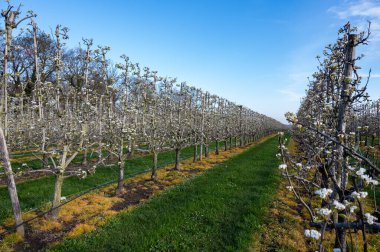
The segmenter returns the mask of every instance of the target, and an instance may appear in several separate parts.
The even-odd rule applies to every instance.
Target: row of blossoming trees
[[[260,137],[280,129],[284,126],[273,119],[227,100],[171,78],[158,76],[157,72],[130,62],[129,58],[123,55],[120,63],[114,64],[106,58],[110,48],[99,46],[93,50],[93,40],[83,39],[84,48],[68,49],[64,47],[68,29],[57,26],[53,37],[41,31],[33,20],[35,15],[31,13],[21,19],[19,10],[9,5],[2,13],[5,25],[3,43],[1,118],[0,142],[9,191],[17,224],[22,224],[22,221],[15,182],[7,151],[7,146],[13,151],[33,151],[40,154],[35,156],[41,160],[42,168],[38,170],[25,170],[26,173],[43,172],[55,176],[55,185],[50,218],[57,218],[61,199],[61,190],[65,177],[75,175],[83,177],[94,172],[97,166],[86,166],[88,153],[96,151],[99,164],[111,155],[118,160],[119,176],[116,193],[123,193],[124,172],[125,162],[135,151],[149,152],[153,157],[151,177],[154,181],[157,177],[157,162],[159,153],[166,150],[176,150],[175,169],[180,170],[180,155],[183,148],[194,145],[194,162],[209,154],[209,146],[212,141],[216,143],[216,153],[219,153],[219,143],[223,141],[225,150],[233,145],[244,145]],[[12,37],[12,31],[24,20],[31,21],[28,29],[16,37]],[[83,153],[83,169],[68,169],[69,165],[79,153]],[[19,225],[18,232],[23,235],[23,226]]]
[[[318,242],[310,243],[311,248],[318,247],[318,251],[325,251],[332,246],[338,251],[357,251],[358,247],[358,239],[352,237],[362,236],[364,252],[369,250],[368,237],[368,232],[378,232],[380,225],[377,221],[379,217],[376,204],[376,197],[372,201],[368,195],[370,191],[374,192],[378,183],[376,179],[380,170],[377,165],[376,149],[380,150],[375,140],[379,138],[379,101],[371,102],[366,91],[368,79],[362,79],[358,72],[360,68],[357,63],[363,56],[356,56],[356,48],[361,45],[366,44],[371,30],[359,33],[347,23],[340,31],[336,43],[328,45],[324,51],[324,57],[319,59],[318,71],[314,74],[304,99],[297,114],[291,113],[286,114],[287,120],[294,125],[292,131],[294,140],[298,143],[297,154],[289,153],[285,145],[285,140],[281,136],[278,157],[284,161],[279,167],[289,183],[287,187],[294,194],[298,201],[306,210],[310,228],[305,230],[305,236]],[[326,244],[326,232],[333,232],[335,236],[335,244]]]

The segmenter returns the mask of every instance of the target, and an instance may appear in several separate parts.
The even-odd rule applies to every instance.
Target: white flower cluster
[[[333,191],[330,189],[324,188],[322,188],[320,189],[316,191],[315,190],[315,194],[319,195],[320,197],[320,198],[324,199],[332,193]]]
[[[287,149],[285,145],[282,144],[278,147],[281,149],[286,150]]]
[[[373,178],[368,175],[365,174],[360,177],[368,184],[371,184],[376,186],[377,185],[380,183],[378,181],[373,179]]]
[[[364,215],[369,225],[370,223],[370,225],[374,224],[374,221],[379,219],[369,213],[365,213],[365,215]]]
[[[292,186],[286,186],[287,190],[292,191],[293,191],[294,187]]]
[[[377,185],[379,184],[379,182],[371,177],[369,175],[365,174],[366,170],[365,168],[359,168],[359,169],[356,173],[357,177],[358,176],[368,184]]]
[[[338,210],[343,210],[347,207],[345,205],[336,200],[333,201],[333,206]]]
[[[355,206],[351,206],[350,209],[350,213],[354,213],[355,211],[358,207],[354,205]]]
[[[286,164],[281,164],[281,166],[280,164],[278,168],[282,170],[284,170],[288,167],[287,166]]]
[[[312,230],[306,229],[304,232],[304,234],[306,237],[318,240],[321,236],[321,233],[316,230],[310,229]]]
[[[332,211],[330,209],[326,208],[319,208],[321,209],[317,209],[317,213],[322,216],[326,216],[330,215]]]
[[[363,168],[359,168],[359,169],[356,173],[356,175],[360,176],[364,175],[364,174],[366,171],[367,170]]]
[[[290,122],[295,124],[296,123],[298,122],[297,116],[293,113],[291,112],[287,112],[285,115],[286,119]]]
[[[368,196],[368,193],[363,191],[364,192],[359,192],[353,191],[355,192],[351,193],[351,196],[356,199],[360,199],[365,198]]]

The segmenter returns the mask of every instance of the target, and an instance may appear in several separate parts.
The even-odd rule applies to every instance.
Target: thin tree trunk
[[[346,93],[347,86],[349,83],[346,79],[351,80],[353,68],[353,64],[355,56],[355,50],[354,46],[357,36],[358,35],[352,34],[349,37],[349,42],[346,54],[347,63],[346,63],[344,71],[344,77],[343,84],[340,96],[340,101],[338,115],[337,134],[345,134],[346,130],[346,123],[347,111],[349,104],[349,97]],[[344,191],[346,187],[347,180],[346,169],[346,155],[344,150],[342,146],[338,146],[337,151],[338,165],[336,171],[337,182],[340,184],[342,190]],[[336,229],[335,246],[339,246],[342,252],[347,252],[346,235],[344,229]],[[338,215],[337,217],[335,213],[334,219],[339,222],[344,222],[345,220],[342,216]],[[344,198],[340,196],[338,200],[343,203]]]
[[[54,195],[52,205],[52,210],[49,217],[53,219],[57,219],[59,214],[59,208],[57,208],[60,204],[61,203],[62,191],[62,187],[64,179],[64,173],[67,165],[66,161],[68,152],[68,148],[69,149],[67,145],[65,145],[63,151],[62,158],[60,162],[60,169],[61,170],[57,171],[55,182],[54,191]]]
[[[197,149],[197,144],[194,144],[194,148],[193,159],[194,164],[197,160],[197,154],[198,150],[197,152],[198,147]]]
[[[227,139],[225,139],[224,144],[224,151],[227,151],[228,147],[227,149]]]
[[[200,153],[199,156],[199,160],[202,161],[203,157],[203,150],[204,146],[202,142],[200,145],[200,151],[199,149]]]
[[[215,154],[218,155],[219,155],[219,142],[220,141],[216,140],[216,145]]]
[[[13,213],[16,225],[23,223],[22,216],[16,186],[15,179],[14,181],[14,176],[11,165],[8,151],[3,130],[0,126],[0,151],[1,157],[3,164],[5,173],[7,176],[7,186],[12,206]],[[18,234],[22,237],[24,237],[25,233],[23,224],[17,228],[17,230]]]
[[[153,153],[153,164],[152,168],[151,179],[155,181],[157,180],[157,162],[158,154],[155,150]]]
[[[129,136],[128,141],[128,151],[127,155],[128,159],[131,159],[133,157],[134,151],[134,146],[133,148],[134,144],[133,145],[134,141],[131,136]]]
[[[56,175],[54,190],[54,196],[52,204],[52,209],[53,209],[50,214],[50,218],[55,219],[57,219],[59,215],[59,208],[56,208],[60,205],[62,194],[62,187],[64,179],[64,173],[62,172],[58,172],[60,173]]]
[[[124,186],[125,170],[125,162],[124,160],[120,155],[118,161],[119,169],[118,183],[116,191],[116,195],[120,195],[123,194],[124,190]]]
[[[208,157],[209,155],[209,145],[207,144],[205,144],[205,157]]]
[[[87,158],[88,152],[87,146],[84,150],[83,158],[82,163],[83,166],[87,166],[88,162]]]
[[[175,161],[175,165],[174,169],[178,171],[182,170],[181,169],[180,164],[180,154],[181,150],[180,148],[176,148],[175,151],[176,156]]]

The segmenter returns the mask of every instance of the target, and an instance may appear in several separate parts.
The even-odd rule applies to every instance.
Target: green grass
[[[17,189],[22,211],[27,211],[33,209],[38,208],[47,203],[53,198],[54,184],[54,177],[50,176],[34,180],[18,183]],[[116,180],[118,176],[118,169],[115,167],[99,167],[94,175],[89,176],[85,179],[80,179],[77,177],[72,177],[65,179],[62,190],[62,196],[66,196],[79,193],[104,183]],[[126,165],[125,174],[126,178],[134,174],[148,170],[149,170],[152,164],[152,158],[151,154],[146,156],[138,157],[126,161]],[[0,226],[4,220],[12,215],[11,203],[9,199],[8,191],[6,187],[0,187]],[[175,162],[175,155],[174,151],[166,151],[158,155],[158,166],[160,167]],[[182,149],[181,156],[183,158],[190,158],[193,154],[193,146]],[[40,165],[40,160],[30,160],[27,165]],[[210,145],[210,150],[215,149],[215,142]]]
[[[117,216],[104,226],[93,232],[73,239],[64,241],[56,247],[50,248],[51,251],[245,251],[250,244],[255,231],[260,231],[260,225],[263,221],[277,188],[279,177],[277,170],[278,161],[275,159],[277,139],[274,137],[267,141],[251,148],[247,151],[226,161],[209,170],[204,174],[189,180],[153,198],[130,213],[124,213]]]

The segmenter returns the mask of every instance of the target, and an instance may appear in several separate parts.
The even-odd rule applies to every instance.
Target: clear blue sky
[[[367,0],[344,1],[332,0],[275,0],[254,0],[250,1],[224,0],[106,0],[23,0],[23,10],[33,9],[38,15],[37,21],[41,28],[47,31],[58,23],[70,28],[70,40],[67,46],[75,46],[80,42],[82,37],[94,39],[95,44],[107,45],[112,48],[110,56],[113,61],[118,61],[121,54],[127,54],[133,61],[158,71],[160,75],[175,77],[190,84],[219,95],[285,122],[283,114],[288,111],[296,111],[301,97],[307,87],[307,77],[315,71],[317,64],[315,56],[321,54],[325,45],[334,42],[338,28],[350,20],[355,24],[362,25],[367,19],[373,22],[373,40],[363,51],[367,56],[362,63],[364,71],[371,67],[374,77],[370,83],[369,93],[374,98],[380,98],[380,2]]]

